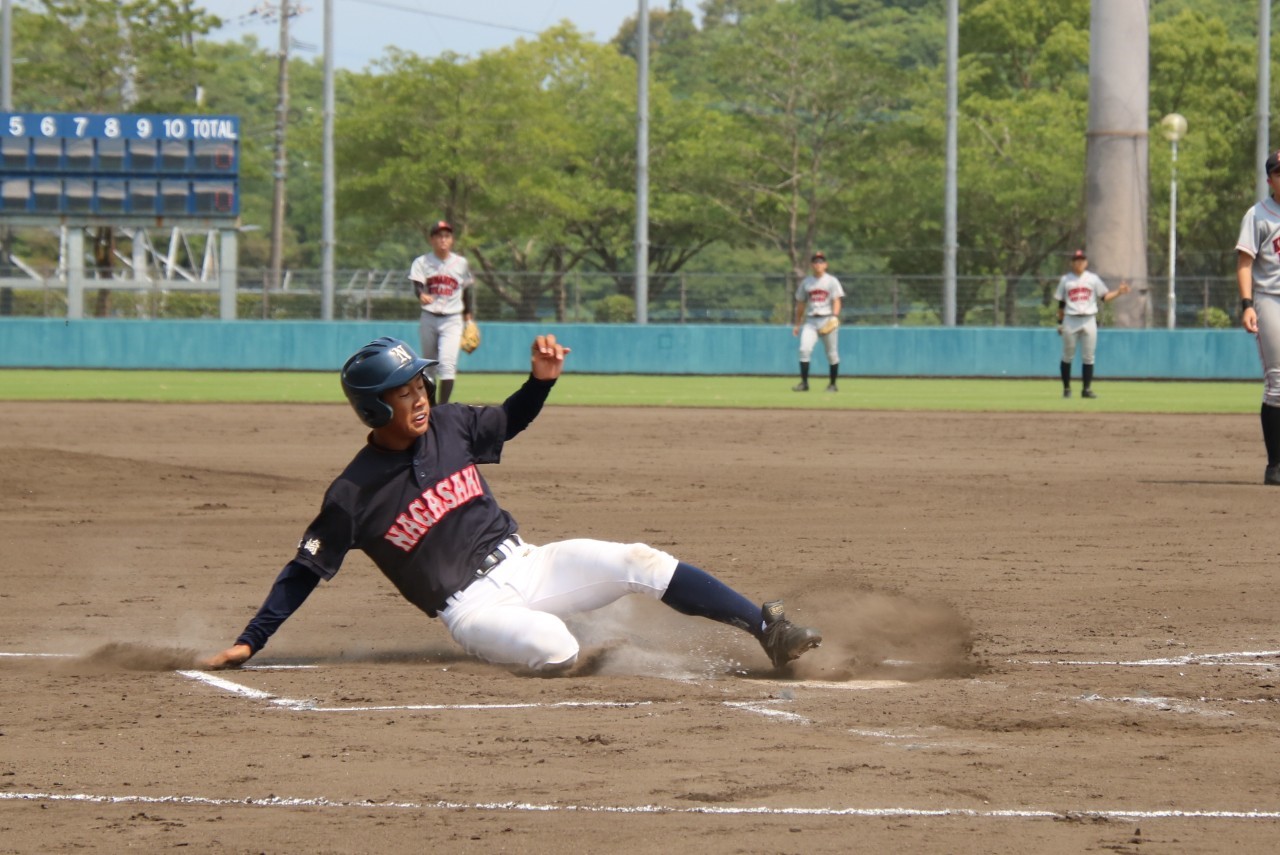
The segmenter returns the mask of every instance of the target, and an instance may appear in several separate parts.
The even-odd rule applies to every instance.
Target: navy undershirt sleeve
[[[291,616],[317,586],[321,579],[315,572],[298,562],[292,560],[279,574],[260,609],[238,638],[235,643],[248,645],[255,654],[262,649],[270,637],[287,618]]]
[[[520,389],[515,392],[503,402],[502,407],[507,416],[507,425],[505,440],[510,440],[525,429],[541,411],[543,405],[556,381],[552,380],[539,380],[531,374]]]

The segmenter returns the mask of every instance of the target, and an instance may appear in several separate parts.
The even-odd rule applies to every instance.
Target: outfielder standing
[[[474,281],[466,258],[452,252],[454,233],[449,222],[438,221],[431,227],[429,236],[433,251],[415,259],[408,276],[421,303],[420,342],[424,357],[437,361],[439,366],[432,368],[432,377],[438,381],[438,403],[447,403],[450,399],[456,376],[462,332],[465,324],[474,318]]]
[[[844,292],[838,279],[827,272],[827,262],[824,252],[815,252],[811,258],[812,273],[799,284],[795,293],[796,311],[792,334],[799,337],[800,382],[792,388],[794,392],[808,391],[811,353],[820,338],[824,344],[829,366],[829,381],[826,392],[836,392],[839,361],[838,338],[839,320]]]
[[[778,669],[822,642],[820,633],[787,621],[780,600],[757,605],[704,571],[646,544],[577,539],[537,546],[522,541],[515,520],[497,502],[477,466],[499,463],[504,444],[525,429],[539,413],[570,352],[548,334],[533,340],[530,377],[500,406],[430,405],[426,372],[435,363],[418,357],[405,342],[383,337],[365,346],[347,360],[340,375],[344,392],[361,420],[372,429],[364,446],[327,490],[318,515],[306,530],[291,561],[281,571],[260,610],[231,647],[202,661],[209,668],[235,667],[248,660],[323,580],[332,579],[352,549],[364,551],[409,602],[444,623],[451,636],[469,653],[488,661],[553,674],[566,672],[577,662],[580,646],[561,618],[602,607],[632,592],[659,599],[677,611],[734,625],[755,637]]]
[[[1261,410],[1261,423],[1267,458],[1263,484],[1280,486],[1280,201],[1280,151],[1271,153],[1265,162],[1270,198],[1257,202],[1244,214],[1236,247],[1237,255],[1236,276],[1242,303],[1241,321],[1244,329],[1255,335],[1264,372],[1264,389]]]
[[[1083,250],[1077,249],[1071,257],[1072,272],[1062,276],[1056,290],[1055,298],[1058,302],[1057,318],[1063,343],[1060,367],[1064,398],[1071,397],[1071,369],[1078,342],[1081,348],[1083,389],[1082,398],[1097,398],[1091,387],[1093,378],[1097,337],[1097,317],[1100,302],[1105,303],[1130,291],[1130,286],[1123,281],[1115,291],[1109,290],[1101,278],[1087,269],[1087,257]]]

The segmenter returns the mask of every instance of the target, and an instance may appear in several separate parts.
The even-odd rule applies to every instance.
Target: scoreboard
[[[239,182],[239,118],[231,116],[0,112],[0,220],[82,220],[169,219],[234,220],[240,213]]]

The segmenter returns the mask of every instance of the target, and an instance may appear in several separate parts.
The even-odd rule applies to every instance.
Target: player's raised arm
[[[553,380],[558,378],[562,371],[565,356],[571,352],[570,348],[560,345],[553,334],[536,336],[531,349],[531,372],[534,377],[541,380]]]
[[[571,350],[557,343],[554,335],[548,334],[536,338],[531,347],[531,371],[529,379],[515,392],[503,402],[502,407],[507,415],[506,441],[512,439],[526,428],[539,414],[552,387],[561,373],[565,356]]]

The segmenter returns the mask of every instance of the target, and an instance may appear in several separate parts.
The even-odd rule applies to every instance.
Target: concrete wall
[[[337,370],[348,355],[373,338],[390,334],[418,345],[416,322],[83,320],[0,318],[0,367],[63,368],[281,370]],[[461,372],[522,372],[528,369],[530,344],[535,333],[552,332],[573,350],[572,371],[603,374],[790,375],[797,373],[797,342],[788,327],[749,325],[574,325],[507,323],[482,324],[483,344],[475,354],[461,356]],[[1061,343],[1053,328],[844,327],[839,331],[843,376],[906,376],[1057,377]],[[1260,378],[1261,372],[1254,338],[1239,330],[1123,330],[1107,328],[1100,332],[1097,362],[1101,377],[1207,380]],[[824,374],[826,361],[820,346],[813,355],[815,370]]]

